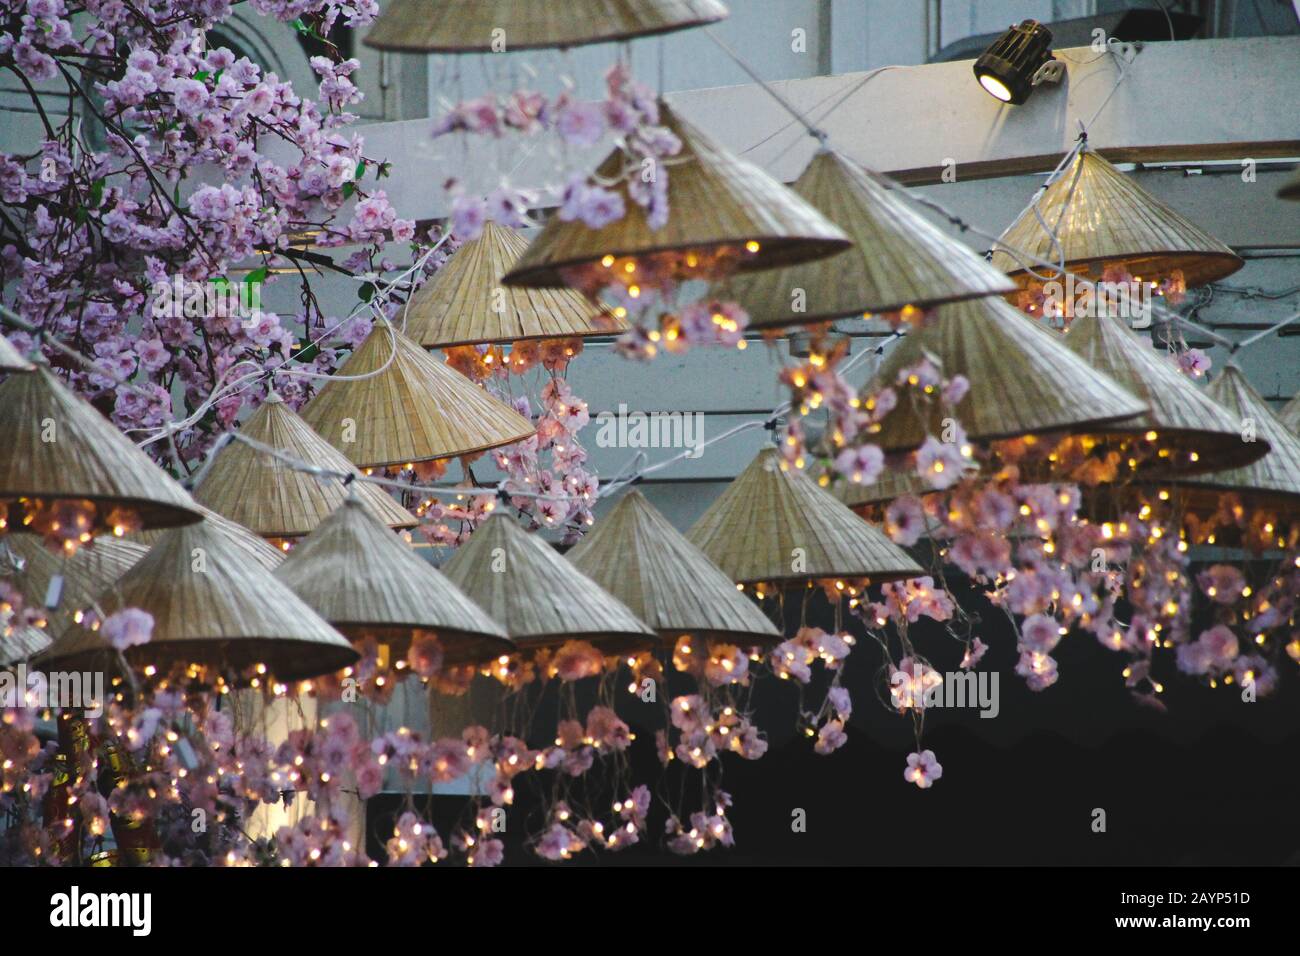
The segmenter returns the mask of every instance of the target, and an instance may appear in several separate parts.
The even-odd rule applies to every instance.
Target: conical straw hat
[[[47,630],[27,625],[13,628],[7,632],[0,628],[0,667],[7,668],[32,658],[51,645],[52,639]]]
[[[622,176],[628,157],[620,147],[610,154],[595,173],[601,181],[621,180],[616,188],[623,195],[626,214],[618,221],[597,230],[578,220],[551,219],[502,281],[509,285],[533,287],[570,285],[562,274],[566,267],[585,265],[599,267],[603,260],[612,262],[611,274],[624,266],[620,260],[633,260],[648,267],[647,271],[668,273],[680,278],[707,277],[690,264],[689,255],[704,261],[727,255],[733,271],[752,271],[816,259],[846,249],[851,242],[841,230],[800,197],[752,163],[728,152],[661,102],[659,121],[681,139],[681,152],[663,161],[668,173],[669,220],[660,230],[651,229],[643,208],[629,197]],[[751,253],[746,243],[758,243]]]
[[[425,53],[477,53],[546,48],[562,48],[655,35],[719,21],[729,14],[721,0],[567,0],[543,2],[536,0],[389,0],[363,41],[379,50]],[[498,35],[505,48],[493,46]]]
[[[913,470],[894,468],[887,468],[877,481],[871,483],[837,482],[831,489],[832,494],[852,510],[859,513],[868,510],[869,506],[885,504],[897,498],[909,495],[919,498],[935,491]]]
[[[1241,420],[1200,391],[1167,357],[1117,319],[1110,317],[1076,317],[1062,340],[1067,347],[1099,371],[1105,373],[1150,407],[1146,413],[1119,423],[1091,430],[1104,435],[1155,435],[1151,440],[1169,455],[1152,462],[1147,474],[1166,477],[1197,475],[1210,471],[1243,466],[1259,459],[1270,449],[1267,441],[1261,438],[1254,442],[1243,441]]]
[[[197,501],[265,538],[293,538],[312,532],[348,495],[340,481],[322,478],[297,469],[236,439],[221,450],[193,494]],[[346,457],[311,429],[278,395],[272,393],[240,429],[240,434],[301,461],[338,473],[361,475]],[[412,528],[419,522],[380,487],[368,482],[354,483],[360,502],[383,522],[395,528]]]
[[[442,568],[446,577],[501,624],[522,651],[556,647],[569,640],[585,640],[605,653],[618,654],[652,645],[656,635],[624,605],[575,568],[540,537],[524,530],[513,518],[498,512],[487,519]]]
[[[263,540],[221,518],[171,530],[99,601],[106,614],[128,607],[144,610],[154,617],[153,639],[123,652],[133,666],[153,665],[162,674],[194,663],[226,673],[265,664],[271,677],[284,681],[304,679],[339,670],[358,660],[358,654],[345,639],[273,575],[266,566],[267,553],[276,554]],[[38,660],[43,665],[80,670],[112,665],[114,653],[100,633],[74,626],[62,634]]]
[[[26,360],[10,342],[0,335],[0,372],[27,372],[33,370],[34,365]]]
[[[1267,503],[1300,510],[1300,437],[1289,430],[1247,380],[1236,364],[1230,364],[1207,386],[1206,395],[1215,401],[1239,423],[1253,422],[1257,439],[1265,441],[1271,446],[1268,453],[1253,463],[1231,470],[1214,472],[1180,482],[1194,488],[1234,491],[1254,505]]]
[[[61,575],[63,582],[57,609],[52,612],[46,631],[57,635],[73,623],[76,612],[88,608],[147,553],[147,546],[131,541],[107,536],[96,538],[92,546],[83,547],[66,556],[52,552],[33,536],[13,535],[0,540],[0,551],[7,547],[24,565],[11,579],[29,607],[43,607],[52,579]]]
[[[1095,425],[1130,419],[1147,408],[1144,403],[1066,349],[1060,337],[998,298],[981,298],[939,307],[934,323],[912,331],[895,345],[863,393],[868,396],[884,387],[895,387],[899,373],[928,356],[938,361],[945,376],[963,375],[971,385],[954,411],[970,440],[981,442],[1027,435],[1090,429]],[[928,434],[941,435],[946,411],[939,401],[919,410],[904,397],[881,421],[881,430],[869,439],[888,452],[918,448]]]
[[[481,662],[515,649],[500,626],[356,500],[349,497],[306,538],[298,543],[276,572],[276,577],[341,632],[354,640],[369,637],[394,645],[397,653],[404,653],[416,631],[435,631],[449,663]]]
[[[1023,281],[1030,279],[1023,262],[1014,255],[1017,250],[1051,262],[1059,261],[1063,249],[1066,270],[1099,278],[1107,266],[1121,266],[1136,278],[1155,280],[1181,269],[1187,287],[1201,286],[1237,271],[1245,264],[1230,248],[1153,197],[1098,154],[1085,148],[1040,197],[1037,208],[1044,222],[1054,230],[1062,248],[1058,249],[1031,208],[1006,230],[996,244],[992,265]],[[1046,269],[1028,263],[1040,275]]]
[[[732,581],[695,546],[682,535],[636,490],[631,490],[567,555],[577,568],[616,597],[671,645],[682,635],[738,641],[747,645],[777,643],[782,635],[755,604],[738,592]]]
[[[911,557],[799,470],[784,467],[775,447],[768,445],[728,487],[690,530],[686,537],[736,583],[786,583],[837,578],[868,578],[874,583],[921,575],[925,572]]]
[[[224,536],[249,552],[250,556],[262,567],[269,571],[275,570],[284,559],[284,552],[261,537],[249,538],[250,530],[201,504],[197,506],[205,523],[211,526],[213,533]],[[169,529],[159,529],[129,533],[127,539],[146,548],[151,548],[162,540]]]
[[[1294,433],[1300,434],[1300,393],[1298,393],[1278,413],[1279,420]]]
[[[921,308],[948,302],[1014,291],[1016,284],[960,243],[944,234],[919,213],[899,192],[884,185],[878,176],[837,153],[827,150],[818,153],[791,188],[849,235],[855,247],[828,258],[722,281],[715,293],[717,298],[738,301],[750,314],[750,328],[771,328],[874,313],[895,312],[907,306]]]
[[[42,362],[33,373],[13,375],[0,384],[0,496],[0,503],[10,502],[9,527],[21,531],[12,502],[23,497],[48,501],[63,499],[89,500],[97,506],[101,524],[111,508],[123,508],[136,512],[142,527],[169,527],[199,521],[199,511],[188,494],[94,408],[71,392]]]
[[[399,465],[468,454],[520,441],[535,433],[531,422],[381,320],[352,355],[301,412],[303,420],[359,467]],[[371,376],[347,382],[343,376]]]
[[[627,329],[627,322],[616,317],[572,289],[525,289],[504,287],[502,277],[527,249],[528,241],[514,229],[488,221],[481,236],[462,245],[445,264],[412,298],[404,313],[407,337],[427,348],[536,339],[617,334]]]

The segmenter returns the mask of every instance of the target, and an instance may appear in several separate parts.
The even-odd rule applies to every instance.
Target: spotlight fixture
[[[1052,57],[1051,46],[1053,37],[1050,30],[1035,20],[1028,19],[1011,27],[990,46],[974,63],[974,72],[982,87],[998,100],[1015,105],[1025,103],[1034,87],[1044,82],[1057,82],[1063,74],[1064,64]]]

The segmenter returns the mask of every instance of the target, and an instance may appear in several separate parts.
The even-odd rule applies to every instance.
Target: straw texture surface
[[[731,580],[662,516],[636,489],[628,492],[610,512],[567,554],[573,565],[622,602],[671,645],[682,635],[765,644],[778,643],[783,637],[759,607],[738,591]]]
[[[862,484],[843,481],[836,483],[831,490],[835,497],[853,510],[865,509],[869,506],[883,504],[906,495],[920,497],[934,492],[915,471],[887,468],[878,481],[868,484]]]
[[[25,372],[33,370],[33,364],[27,361],[9,341],[0,335],[0,372]]]
[[[876,528],[864,521],[798,469],[783,470],[775,447],[765,447],[690,529],[686,537],[736,583],[781,582],[787,583],[828,578],[868,578],[875,583],[924,574],[920,566]],[[803,562],[794,566],[801,553]]]
[[[563,286],[562,267],[598,262],[608,254],[618,257],[641,257],[661,252],[742,247],[748,240],[760,241],[760,250],[755,254],[742,253],[736,268],[740,271],[760,270],[823,257],[849,247],[848,236],[813,207],[755,165],[727,151],[660,102],[661,124],[677,135],[683,144],[679,153],[665,162],[668,170],[669,221],[658,231],[649,226],[643,208],[628,197],[625,181],[616,187],[625,199],[626,216],[602,229],[592,229],[582,222],[552,218],[503,280],[510,286]],[[596,175],[603,180],[620,179],[628,156],[618,148],[600,166]]]
[[[820,151],[791,188],[838,226],[854,241],[854,247],[834,256],[799,265],[742,276],[720,283],[715,293],[717,298],[738,301],[750,313],[750,328],[769,328],[898,310],[906,306],[924,307],[964,299],[1011,292],[1017,285],[968,248],[937,229],[896,191],[885,187],[878,176],[833,151]],[[802,311],[795,311],[795,290],[803,290]]]
[[[305,539],[294,548],[275,575],[326,620],[354,641],[369,636],[396,645],[402,654],[417,630],[436,631],[448,663],[481,662],[515,649],[502,628],[431,565],[419,557],[400,537],[380,522],[356,499],[348,499]]]
[[[617,654],[654,645],[656,635],[623,604],[575,568],[539,536],[525,531],[513,518],[498,512],[487,519],[443,567],[445,576],[495,619],[522,650],[556,647],[571,639],[587,641],[605,653]]]
[[[154,616],[153,639],[124,653],[133,666],[154,665],[164,672],[174,666],[195,663],[224,670],[243,669],[262,662],[280,680],[304,679],[339,670],[359,658],[349,643],[269,571],[266,552],[276,553],[263,540],[221,518],[169,531],[100,601],[107,614],[124,607],[140,608]],[[100,633],[74,626],[62,634],[38,660],[45,665],[80,669],[97,664],[111,666],[112,650]]]
[[[347,492],[340,481],[323,479],[298,470],[239,441],[231,441],[220,451],[194,495],[197,501],[263,537],[292,538],[310,533],[347,498]],[[316,433],[276,395],[272,393],[239,430],[249,438],[310,464],[334,471],[361,475],[345,456]],[[397,528],[412,528],[419,522],[380,487],[370,483],[356,482],[353,487],[364,506],[384,523]]]
[[[927,353],[939,361],[945,376],[965,375],[971,388],[954,411],[972,441],[987,441],[1024,435],[1090,428],[1098,424],[1130,419],[1147,408],[1144,402],[1070,352],[1059,336],[998,298],[984,298],[941,306],[932,325],[914,330],[895,346],[863,393],[867,396],[886,386],[894,386],[899,372],[921,360]],[[941,434],[945,412],[940,402],[917,408],[902,394],[898,406],[881,420],[881,431],[870,438],[887,452],[917,448],[928,434]]]
[[[95,540],[93,546],[78,548],[71,556],[53,553],[37,538],[27,535],[11,535],[0,541],[0,550],[7,546],[24,564],[23,570],[15,574],[12,580],[29,606],[43,607],[50,583],[55,575],[63,575],[63,586],[58,608],[50,613],[49,633],[56,635],[72,624],[74,614],[89,607],[146,554],[148,548],[135,542],[103,535]]]
[[[1155,198],[1097,153],[1085,148],[1042,195],[1037,207],[1044,221],[1055,231],[1062,247],[1067,271],[1099,276],[1107,265],[1122,266],[1136,277],[1154,279],[1181,269],[1188,287],[1206,284],[1237,271],[1245,264],[1230,248]],[[1022,263],[1002,245],[1055,263],[1061,254],[1031,208],[1001,235],[991,264],[1024,281],[1029,278]]]
[[[528,247],[528,241],[514,229],[489,221],[480,237],[462,245],[439,271],[413,296],[405,311],[407,336],[427,348],[536,339],[617,334],[627,330],[628,324],[572,289],[522,289],[503,286],[502,278]]]
[[[1269,449],[1268,441],[1243,442],[1239,419],[1203,393],[1168,358],[1116,318],[1076,317],[1064,337],[1065,346],[1097,369],[1114,379],[1148,405],[1149,411],[1137,417],[1095,431],[1111,434],[1157,433],[1160,446],[1198,455],[1199,462],[1193,465],[1180,462],[1176,472],[1187,475],[1243,466],[1261,458]]]
[[[719,21],[729,14],[721,0],[389,0],[364,40],[367,45],[377,49],[403,52],[462,53],[494,51],[494,31],[503,30],[504,50],[562,48],[659,34]]]
[[[1236,492],[1252,502],[1276,501],[1293,508],[1300,507],[1300,437],[1288,429],[1251,385],[1236,365],[1230,364],[1207,386],[1206,394],[1239,421],[1253,420],[1257,437],[1272,446],[1267,454],[1253,463],[1237,469],[1213,472],[1181,483],[1200,488],[1209,488]]]
[[[357,349],[301,412],[303,420],[359,467],[397,465],[463,455],[517,442],[535,433],[529,421],[458,372],[433,357],[386,322],[380,321]],[[379,374],[349,382],[340,377],[365,375],[381,370]],[[355,441],[346,441],[351,420]]]
[[[30,626],[15,627],[8,635],[0,629],[0,667],[11,667],[36,655],[51,645],[52,639],[46,630]]]
[[[67,389],[43,363],[33,373],[11,375],[0,386],[0,496],[0,500],[21,497],[52,499],[87,499],[102,505],[120,505],[137,509],[143,527],[169,527],[199,521],[199,511],[189,495],[100,413]],[[54,441],[42,440],[52,434]]]
[[[1280,421],[1294,433],[1300,434],[1300,392],[1282,408],[1278,414]]]

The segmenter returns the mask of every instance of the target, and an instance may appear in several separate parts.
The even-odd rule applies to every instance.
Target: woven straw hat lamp
[[[1269,452],[1254,462],[1236,469],[1214,472],[1176,483],[1193,490],[1207,492],[1192,503],[1215,511],[1220,496],[1213,492],[1228,491],[1236,493],[1248,507],[1300,516],[1300,437],[1288,429],[1235,365],[1230,363],[1207,387],[1206,395],[1220,405],[1239,423],[1250,421],[1254,423],[1257,440],[1263,439],[1270,447]]]
[[[35,369],[33,364],[22,357],[18,350],[4,337],[0,335],[0,373],[21,372],[29,372]]]
[[[851,237],[855,247],[828,258],[725,280],[714,290],[717,298],[737,301],[749,311],[751,328],[774,328],[874,313],[909,312],[948,302],[1011,292],[1017,285],[975,253],[931,224],[898,190],[889,188],[877,175],[834,151],[819,151],[791,188]],[[803,290],[802,300],[796,300],[797,290]]]
[[[755,165],[727,151],[661,101],[659,121],[681,140],[681,151],[663,162],[668,172],[669,219],[657,230],[650,227],[643,208],[628,196],[625,180],[614,187],[623,197],[627,214],[604,228],[592,229],[582,222],[551,219],[502,281],[509,285],[524,287],[570,286],[590,293],[615,283],[631,288],[652,281],[646,276],[669,277],[677,280],[715,278],[731,273],[766,269],[828,256],[851,245],[843,231],[805,201]],[[621,148],[610,154],[595,173],[603,181],[621,180],[628,158]]]
[[[236,439],[225,446],[216,457],[193,495],[198,502],[265,538],[298,538],[311,532],[344,501],[348,494],[341,482],[321,478],[299,470]],[[241,427],[240,434],[291,457],[329,471],[360,476],[359,472],[343,454],[316,433],[273,392]],[[356,482],[352,484],[362,504],[381,521],[393,528],[411,528],[419,522],[387,493],[372,483]]]
[[[522,652],[557,647],[569,640],[584,640],[606,654],[620,654],[654,645],[655,635],[630,609],[575,568],[538,535],[527,532],[512,518],[498,511],[481,524],[466,543],[459,548],[442,570],[448,579],[497,621]]]
[[[288,681],[306,679],[339,670],[355,662],[359,656],[347,640],[269,572],[281,560],[278,552],[261,539],[223,518],[209,518],[197,524],[168,531],[99,601],[106,614],[128,607],[142,609],[154,617],[153,637],[146,643],[129,648],[123,654],[134,667],[153,667],[160,676],[195,667],[208,670],[212,676],[230,677],[264,664],[269,679]],[[41,665],[66,669],[114,669],[115,653],[101,633],[77,626],[66,631],[37,660]]]
[[[9,376],[0,387],[0,464],[0,530],[67,531],[66,521],[77,521],[83,544],[98,532],[175,526],[198,521],[201,513],[189,495],[110,422],[60,382],[44,362],[38,361],[33,372]]]
[[[417,631],[435,632],[448,664],[479,663],[514,650],[514,645],[494,620],[380,521],[357,498],[349,498],[311,534],[298,544],[275,573],[277,578],[341,632],[354,641],[370,637],[390,646],[395,654],[403,657]]]
[[[47,631],[56,635],[74,623],[77,612],[88,608],[147,553],[148,547],[134,541],[107,536],[96,538],[92,546],[84,547],[67,556],[53,553],[33,536],[17,535],[5,538],[0,551],[7,547],[23,566],[11,578],[28,606],[43,607],[48,597],[57,597],[57,608],[49,611]],[[57,577],[61,578],[61,591],[56,595],[50,595],[50,584]],[[0,556],[0,574],[6,562]]]
[[[489,221],[480,237],[463,244],[439,271],[415,293],[404,312],[407,336],[426,348],[442,348],[460,345],[617,334],[627,330],[627,324],[573,289],[525,289],[504,287],[501,279],[527,248],[528,241],[515,229]]]
[[[0,542],[0,577],[8,577],[21,594],[27,607],[42,607],[49,598],[57,599],[57,609],[48,611],[44,627],[27,626],[0,633],[0,666],[9,666],[40,652],[52,643],[52,636],[75,624],[76,612],[90,607],[104,590],[109,587],[145,555],[147,548],[137,543],[109,536],[100,536],[91,547],[84,547],[67,556],[59,556],[48,550],[40,541],[29,535],[12,535]],[[50,587],[56,577],[62,578],[58,594],[51,594]]]
[[[365,340],[303,410],[300,417],[359,468],[395,466],[469,454],[520,441],[535,433],[531,423],[507,405],[428,353],[385,321],[378,321]],[[348,380],[347,376],[368,376]]]
[[[1183,477],[1247,465],[1263,457],[1270,450],[1268,441],[1244,442],[1239,418],[1207,396],[1163,354],[1117,319],[1109,317],[1076,317],[1064,337],[1064,345],[1095,368],[1109,376],[1149,406],[1147,413],[1120,423],[1093,429],[1104,437],[1143,441],[1156,450],[1156,457],[1147,459],[1140,472],[1150,478]]]
[[[756,605],[737,591],[731,579],[682,535],[636,490],[631,491],[567,554],[573,565],[617,598],[671,646],[681,635],[732,641],[748,646],[773,644],[782,640],[781,634]]]
[[[1300,393],[1298,393],[1278,413],[1279,420],[1294,433],[1300,434]]]
[[[925,574],[917,563],[877,529],[861,519],[801,470],[785,467],[774,446],[768,445],[710,506],[686,536],[735,583],[789,585],[811,581],[867,578],[872,584]],[[797,555],[803,555],[796,569]]]
[[[938,363],[946,376],[961,374],[970,382],[969,391],[954,410],[970,441],[981,442],[1039,434],[1086,431],[1097,425],[1130,419],[1146,410],[1146,405],[1110,377],[1103,375],[1064,346],[1060,337],[998,298],[983,298],[939,307],[935,322],[911,332],[894,347],[862,394],[868,397],[883,387],[894,385],[900,372],[928,356]],[[889,453],[920,447],[927,434],[941,434],[945,409],[936,401],[924,415],[904,398],[883,419],[870,440]]]
[[[719,0],[540,0],[389,0],[363,42],[379,50],[425,53],[481,53],[544,48],[562,48],[655,35],[719,21],[729,15],[726,6]]]
[[[1180,270],[1188,288],[1213,282],[1239,270],[1245,263],[1229,247],[1198,227],[1142,189],[1101,156],[1086,147],[1038,199],[1038,212],[1060,242],[1059,250],[1031,208],[1010,226],[997,242],[991,264],[1024,284],[1033,278],[1010,250],[1019,250],[1050,262],[1058,262],[1063,251],[1067,271],[1097,279],[1108,266],[1125,268],[1135,279],[1156,281]],[[1046,269],[1034,266],[1034,271],[1041,273]]]

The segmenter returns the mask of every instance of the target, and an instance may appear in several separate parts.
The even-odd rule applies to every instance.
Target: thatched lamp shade
[[[296,538],[311,532],[348,497],[341,482],[313,476],[237,440],[226,445],[212,462],[202,482],[195,488],[194,497],[200,503],[261,536],[271,538]],[[339,473],[361,475],[348,458],[318,435],[273,392],[240,429],[240,434],[303,462]],[[356,492],[363,505],[382,522],[394,528],[413,528],[419,521],[376,484],[355,481]]]
[[[364,40],[367,45],[380,50],[421,53],[479,53],[546,48],[564,48],[660,34],[720,21],[729,14],[721,0],[568,0],[545,2],[534,0],[389,0]]]
[[[415,293],[404,312],[407,336],[426,348],[442,348],[460,345],[617,334],[627,330],[627,323],[572,289],[532,289],[504,287],[502,277],[524,252],[529,243],[517,230],[488,221],[481,236],[462,245],[439,271]]]
[[[1235,364],[1229,364],[1207,387],[1206,394],[1239,423],[1252,422],[1258,439],[1270,445],[1269,452],[1254,462],[1235,469],[1210,473],[1177,482],[1193,489],[1236,492],[1248,505],[1300,513],[1300,437],[1286,427]],[[1218,496],[1210,493],[1205,500],[1214,501]]]
[[[170,527],[199,521],[200,513],[190,496],[110,422],[60,382],[46,365],[40,362],[32,373],[10,375],[0,386],[0,500],[8,512],[1,516],[10,531],[42,530],[47,521],[41,506],[81,503],[85,541],[98,532],[115,530],[115,526],[151,528]]]
[[[24,565],[11,579],[29,607],[42,607],[47,598],[51,581],[57,576],[62,576],[62,588],[57,608],[50,612],[46,632],[57,635],[73,624],[76,612],[87,609],[147,553],[148,548],[136,542],[107,536],[98,537],[93,544],[66,556],[53,553],[38,539],[27,535],[14,535],[6,538],[0,548],[7,547]]]
[[[301,412],[304,421],[359,467],[395,466],[473,453],[520,441],[535,433],[530,421],[436,358],[384,321],[379,321],[361,344]],[[369,376],[350,380],[347,376]]]
[[[625,217],[601,229],[592,229],[582,222],[551,219],[504,278],[505,284],[525,287],[570,286],[589,292],[617,283],[629,287],[651,281],[647,275],[674,279],[715,278],[726,274],[773,268],[827,256],[849,247],[850,241],[843,231],[801,198],[753,164],[724,149],[664,103],[660,103],[661,123],[681,139],[681,151],[664,162],[668,177],[669,218],[660,230],[651,228],[643,208],[628,196],[624,176],[628,155],[619,147],[597,168],[597,179],[620,182],[616,189],[624,196]]]
[[[1298,393],[1278,413],[1279,420],[1294,433],[1300,434],[1300,393]]]
[[[1245,442],[1242,433],[1243,424],[1236,416],[1204,394],[1167,357],[1117,319],[1110,317],[1076,317],[1062,340],[1069,349],[1099,371],[1112,378],[1150,407],[1146,413],[1119,423],[1090,429],[1095,433],[1112,438],[1143,438],[1159,451],[1141,470],[1147,477],[1158,478],[1198,475],[1212,471],[1244,466],[1261,458],[1269,449],[1268,441]]]
[[[843,230],[854,243],[853,248],[824,259],[724,280],[712,293],[716,298],[738,301],[750,314],[750,328],[772,328],[904,310],[908,305],[918,310],[948,302],[1014,291],[1017,285],[965,246],[943,233],[875,174],[834,151],[819,151],[793,186],[793,190]]]
[[[49,633],[43,629],[26,625],[21,627],[13,628],[6,632],[0,629],[0,667],[11,667],[33,657],[50,646],[52,639]]]
[[[355,499],[348,498],[307,537],[296,546],[276,572],[276,577],[338,630],[354,641],[371,636],[403,656],[417,630],[435,632],[449,664],[480,663],[515,649],[513,644],[496,622]]]
[[[16,348],[4,337],[0,335],[0,373],[19,372],[28,372],[34,370],[34,365],[22,357]]]
[[[258,537],[221,518],[168,531],[135,566],[99,599],[106,615],[127,607],[144,610],[155,618],[152,640],[127,649],[123,654],[133,667],[153,666],[162,677],[194,666],[228,678],[264,664],[269,678],[284,681],[305,679],[340,670],[359,659],[349,642],[269,572],[268,562],[278,560],[276,551]],[[101,633],[77,626],[66,631],[37,660],[41,665],[60,669],[115,669],[116,654]]]
[[[1059,260],[1063,249],[1066,271],[1098,279],[1107,267],[1123,268],[1136,279],[1156,281],[1180,270],[1188,288],[1213,282],[1239,270],[1245,263],[1229,247],[1195,225],[1142,189],[1097,153],[1085,148],[1039,198],[1038,212],[1060,241],[1060,250],[1031,208],[1004,232],[996,245],[992,265],[1025,284],[1032,278],[1015,251],[1027,253],[1052,263]],[[1037,272],[1043,274],[1047,268],[1028,263]]]
[[[867,398],[883,387],[894,386],[900,372],[929,356],[940,364],[945,376],[964,375],[971,386],[954,411],[970,440],[977,442],[1057,432],[1088,430],[1100,424],[1132,419],[1146,409],[1145,404],[1111,378],[1103,375],[1064,346],[1060,337],[998,298],[982,298],[939,307],[934,323],[912,331],[896,344],[863,392]],[[904,395],[895,408],[881,420],[881,430],[869,439],[888,452],[909,450],[920,446],[928,434],[941,435],[946,411],[938,401],[916,407]]]
[[[786,467],[774,446],[765,447],[690,529],[686,537],[734,582],[748,584],[769,583],[787,585],[810,581],[865,578],[874,583],[923,575],[923,568],[878,530],[864,521],[802,471]]]
[[[525,531],[513,518],[498,512],[482,523],[442,569],[447,578],[504,627],[506,634],[524,651],[558,647],[570,639],[586,641],[607,654],[619,654],[652,646],[655,634],[622,603],[576,569],[539,536]]]
[[[636,489],[627,493],[612,510],[568,553],[573,565],[614,596],[671,645],[684,635],[737,642],[746,646],[778,643],[783,637],[758,606],[736,590],[732,581],[663,517]]]
[[[913,469],[887,468],[877,481],[869,484],[840,481],[831,487],[831,493],[848,507],[860,514],[869,513],[874,508],[888,503],[899,497],[908,496],[920,497],[935,492]]]

